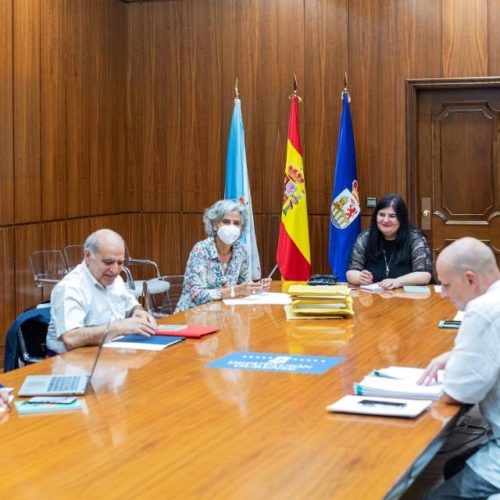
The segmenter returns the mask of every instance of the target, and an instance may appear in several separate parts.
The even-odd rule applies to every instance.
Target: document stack
[[[400,397],[412,399],[438,400],[441,395],[443,390],[442,380],[442,371],[438,373],[438,380],[430,385],[420,385],[416,383],[422,375],[425,370],[419,368],[390,366],[386,368],[375,370],[368,375],[360,382],[354,384],[354,394],[363,396]]]
[[[438,381],[426,386],[417,384],[424,371],[418,368],[390,366],[386,368],[372,371],[369,375],[365,376],[361,382],[353,384],[354,395],[345,396],[327,407],[327,411],[346,413],[351,413],[397,417],[416,417],[426,409],[441,396],[443,389],[441,380],[443,375],[442,371],[438,373]]]
[[[342,285],[326,285],[322,286],[300,285],[292,285],[288,291],[292,299],[291,310],[292,314],[300,316],[341,317],[351,316],[354,314],[353,307],[353,303],[348,286]]]

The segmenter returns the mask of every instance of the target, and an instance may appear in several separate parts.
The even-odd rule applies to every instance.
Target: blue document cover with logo
[[[234,352],[208,364],[207,367],[212,368],[219,368],[243,370],[264,371],[269,371],[287,373],[318,374],[324,373],[345,359],[341,357],[318,356],[308,355],[300,355],[265,353],[239,352]]]
[[[122,337],[118,337],[111,341],[104,344],[104,347],[117,348],[148,350],[161,350],[169,346],[185,340],[184,337],[178,337],[174,336],[168,337],[155,335],[148,337],[138,334],[130,334]]]

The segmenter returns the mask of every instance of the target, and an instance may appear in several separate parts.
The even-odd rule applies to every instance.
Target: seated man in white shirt
[[[133,295],[128,292],[122,279],[119,275],[124,265],[125,247],[122,237],[114,231],[107,229],[102,229],[90,234],[84,245],[84,260],[62,279],[54,288],[51,295],[51,318],[47,335],[47,348],[59,353],[79,347],[98,344],[104,335],[111,339],[124,334],[137,333],[147,336],[154,334],[155,320],[141,306]]]
[[[445,482],[428,493],[427,498],[472,498],[476,499],[487,498],[500,492],[500,273],[493,253],[489,247],[474,238],[462,238],[445,248],[438,257],[436,265],[437,274],[442,286],[442,296],[449,297],[459,310],[466,310],[455,340],[454,348],[432,360],[419,383],[427,384],[435,379],[438,370],[444,368],[444,393],[440,401],[450,404],[478,404],[482,415],[489,425],[488,441],[482,445],[454,457],[446,464],[444,470]]]

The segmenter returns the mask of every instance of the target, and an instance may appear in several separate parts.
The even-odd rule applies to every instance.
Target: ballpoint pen
[[[268,279],[272,278],[273,275],[278,268],[278,264],[276,264],[271,271],[267,277]]]

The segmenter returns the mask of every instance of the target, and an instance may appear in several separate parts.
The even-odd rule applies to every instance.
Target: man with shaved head
[[[444,393],[440,401],[450,404],[478,404],[482,414],[489,425],[488,442],[470,449],[446,462],[444,470],[445,482],[427,494],[426,498],[487,498],[500,492],[500,273],[493,253],[490,248],[478,240],[469,237],[457,240],[442,251],[436,262],[437,275],[442,287],[442,296],[450,299],[458,309],[466,311],[456,337],[454,348],[432,360],[419,383],[427,384],[436,379],[437,371],[444,368]]]
[[[47,337],[47,348],[59,353],[79,347],[99,344],[104,334],[110,339],[124,334],[137,333],[148,336],[154,333],[155,321],[141,306],[133,295],[128,292],[122,279],[119,275],[123,268],[125,256],[125,246],[122,236],[109,229],[102,229],[90,234],[84,245],[84,259],[54,287],[51,296],[51,317]]]

